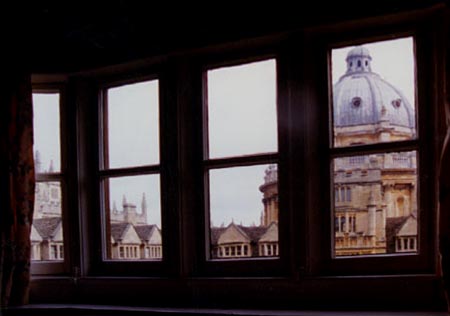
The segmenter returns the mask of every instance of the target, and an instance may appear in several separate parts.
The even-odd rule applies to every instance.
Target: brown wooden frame
[[[71,186],[69,190],[70,268],[65,275],[35,278],[31,293],[33,302],[68,301],[75,295],[79,302],[180,307],[186,306],[232,308],[275,308],[418,309],[441,308],[442,299],[436,253],[437,231],[436,191],[438,151],[442,144],[444,79],[444,61],[441,29],[443,20],[441,8],[408,12],[331,25],[317,26],[251,40],[223,44],[88,72],[72,74],[67,83],[69,114],[67,124],[70,134],[68,182]],[[421,217],[421,245],[427,245],[418,255],[381,256],[361,258],[331,258],[331,229],[330,210],[332,191],[329,163],[330,157],[361,153],[399,150],[398,144],[405,150],[419,150],[420,208],[431,210]],[[367,145],[330,150],[328,54],[330,47],[405,35],[414,34],[417,48],[419,140],[396,143]],[[223,262],[206,260],[207,220],[205,201],[205,169],[211,168],[254,164],[261,162],[276,162],[279,166],[280,221],[280,259],[235,260]],[[276,57],[277,62],[278,118],[278,154],[207,160],[204,156],[204,69]],[[164,258],[162,262],[106,262],[102,256],[100,179],[104,177],[156,172],[160,171],[161,179]],[[100,169],[101,141],[97,137],[101,122],[99,92],[102,88],[116,83],[137,81],[155,75],[160,79],[160,166],[104,170]]]
[[[61,274],[69,273],[70,269],[71,252],[69,241],[71,237],[71,233],[72,229],[69,224],[70,200],[74,201],[68,194],[68,190],[73,185],[70,181],[69,175],[71,172],[67,166],[70,160],[69,155],[68,146],[70,135],[68,124],[68,116],[69,112],[66,107],[67,99],[67,92],[63,82],[66,78],[62,77],[58,77],[56,81],[54,77],[49,78],[46,76],[34,76],[32,79],[32,89],[33,93],[47,94],[48,93],[59,93],[60,134],[60,154],[61,164],[59,172],[49,173],[36,173],[36,182],[59,182],[61,186],[61,203],[63,234],[64,260],[58,261],[39,261],[41,260],[32,261],[31,268],[31,274],[36,275]]]
[[[201,163],[201,174],[197,176],[202,179],[203,207],[203,212],[199,215],[198,222],[204,222],[204,228],[200,229],[198,242],[204,245],[199,254],[199,270],[196,272],[201,275],[216,276],[250,276],[283,275],[280,264],[285,254],[281,253],[279,257],[269,258],[260,257],[256,258],[245,258],[221,260],[217,260],[209,259],[210,253],[209,186],[209,179],[208,175],[210,170],[234,167],[251,166],[255,166],[263,164],[277,164],[279,169],[279,160],[280,142],[282,131],[277,127],[278,151],[273,153],[266,153],[238,156],[233,156],[222,158],[208,158],[208,115],[207,82],[207,71],[223,67],[228,67],[240,65],[244,65],[248,63],[275,59],[277,73],[279,68],[279,59],[276,53],[265,52],[265,54],[244,52],[241,56],[239,52],[233,52],[232,57],[221,54],[217,56],[207,56],[207,62],[201,64],[202,74],[202,94],[203,98],[201,111],[203,118],[201,129],[203,132],[202,138]],[[277,74],[276,79],[277,95],[277,125],[278,127],[279,95],[278,90],[280,81]],[[279,240],[283,235],[279,233]],[[276,47],[270,49],[276,51]],[[279,200],[283,200],[282,196]]]
[[[432,80],[425,80],[421,78],[437,78],[438,74],[434,72],[432,64],[435,58],[427,48],[437,45],[434,38],[429,38],[427,26],[429,22],[426,18],[420,22],[412,24],[406,22],[375,26],[371,24],[363,25],[356,31],[350,26],[344,26],[337,32],[329,30],[327,35],[317,45],[316,49],[322,52],[315,61],[318,66],[314,70],[323,73],[329,73],[330,62],[329,51],[333,48],[355,44],[410,36],[414,36],[416,59],[416,103],[417,139],[405,141],[388,143],[380,143],[348,147],[332,147],[331,131],[332,127],[331,88],[328,77],[322,76],[317,82],[317,91],[322,91],[317,107],[322,107],[320,116],[325,116],[328,111],[329,122],[328,126],[323,125],[320,136],[322,140],[321,144],[323,155],[329,158],[322,162],[323,166],[329,166],[332,158],[371,153],[417,150],[418,165],[418,209],[421,210],[418,230],[420,239],[419,244],[423,246],[418,254],[384,255],[353,257],[342,257],[332,258],[330,246],[323,244],[319,247],[322,251],[316,254],[321,263],[317,271],[322,274],[329,275],[367,275],[409,273],[427,274],[435,272],[436,262],[436,201],[434,195],[437,190],[432,178],[426,175],[435,176],[438,156],[438,146],[432,141],[439,132],[431,122],[438,120],[434,109],[438,108],[437,98],[429,93],[440,83]],[[322,215],[317,215],[317,220],[323,222],[329,222],[321,233],[329,241],[333,240],[331,223],[333,206],[332,199],[332,172],[329,168],[324,168],[316,175],[322,179],[330,179],[328,184],[322,181],[323,189],[328,188],[330,198],[323,200],[320,207]],[[328,101],[322,96],[328,96]]]

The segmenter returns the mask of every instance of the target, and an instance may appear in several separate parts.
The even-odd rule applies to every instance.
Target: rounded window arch
[[[406,216],[405,203],[405,198],[403,196],[399,196],[396,201],[398,213],[397,215],[400,216]]]

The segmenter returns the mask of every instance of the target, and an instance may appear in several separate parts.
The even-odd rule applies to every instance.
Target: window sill
[[[347,315],[370,316],[441,316],[449,315],[445,312],[433,311],[335,311],[305,311],[283,310],[270,310],[216,309],[180,308],[156,308],[140,307],[97,305],[59,304],[34,304],[20,307],[10,308],[6,310],[4,315],[18,316],[39,315],[87,315],[91,316],[102,315],[218,315],[249,316],[271,316],[275,315],[284,316],[342,316]]]

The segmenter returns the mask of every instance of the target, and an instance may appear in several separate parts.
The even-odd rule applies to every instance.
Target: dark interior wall
[[[286,4],[282,2],[253,5],[244,5],[240,3],[227,2],[194,6],[167,1],[162,2],[112,1],[41,1],[24,4],[20,2],[14,4],[13,8],[6,12],[2,22],[9,48],[23,61],[29,62],[34,72],[69,72],[128,61],[133,59],[166,54],[214,44],[260,36],[265,36],[291,30],[299,30],[304,27],[336,22],[410,10],[427,8],[440,2],[436,0],[426,0],[394,1],[380,0],[373,3],[346,0],[330,2],[326,1],[302,2]]]
[[[137,3],[129,0],[91,3],[42,1],[23,8],[16,8],[11,17],[15,22],[4,26],[3,30],[15,30],[6,33],[5,39],[8,44],[10,57],[19,60],[20,64],[31,68],[33,72],[43,73],[52,72],[75,72],[147,57],[177,53],[216,44],[279,34],[296,29],[301,32],[302,28],[369,17],[377,17],[386,14],[428,8],[439,1],[378,1],[373,5],[356,1],[342,1],[338,3],[316,2],[310,7],[311,3],[299,3],[300,8],[296,8],[277,4],[266,5],[262,8],[245,8],[228,3],[224,6],[207,8],[207,14],[200,8],[181,8],[169,3],[166,8],[148,7],[147,2]],[[111,300],[107,289],[87,284],[85,289],[98,304],[100,298],[107,297],[105,301]],[[211,296],[221,291],[216,288],[200,287],[196,290],[202,294],[207,293]],[[437,300],[438,294],[424,287],[424,296]],[[259,303],[260,299],[256,292],[252,300]],[[54,291],[61,291],[60,287],[55,287]],[[408,282],[403,285],[408,290]],[[343,281],[343,289],[347,282]],[[370,286],[363,284],[361,288]],[[215,302],[211,297],[211,305]],[[317,302],[318,307],[323,302]],[[45,311],[41,314],[51,314]]]

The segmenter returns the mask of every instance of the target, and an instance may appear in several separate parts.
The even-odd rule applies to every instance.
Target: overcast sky
[[[255,154],[277,151],[276,102],[276,61],[270,60],[238,66],[222,68],[208,71],[209,141],[209,154],[211,158],[217,158]],[[109,112],[109,146],[110,168],[159,164],[159,143],[158,80],[108,89]],[[232,221],[246,225],[259,224],[261,212],[263,210],[262,197],[259,187],[264,181],[264,171],[268,165],[258,166],[217,169],[210,171],[210,188],[211,220],[215,226],[226,225]],[[402,91],[412,104],[414,104],[414,67],[413,42],[410,38],[363,45],[370,50],[372,58],[372,70]],[[57,172],[60,167],[58,94],[34,94],[35,149],[40,151],[43,168],[47,170],[51,159]],[[122,209],[122,196],[126,196],[128,202],[136,204],[140,213],[142,194],[145,193],[148,205],[148,213],[149,223],[155,223],[160,227],[159,175],[116,178],[111,180],[111,208],[114,200],[118,209]],[[345,57],[353,46],[332,50],[332,79],[334,83],[346,72]]]
[[[34,124],[34,150],[39,152],[41,164],[41,172],[48,172],[51,160],[53,163],[54,171],[56,172],[60,171],[61,160],[60,155],[60,130],[59,126],[60,122],[59,105],[60,100],[59,93],[39,94],[33,92]]]
[[[276,89],[276,64],[275,59],[238,66],[228,67],[208,71],[208,108],[209,154],[211,158],[218,158],[274,152],[278,150],[277,138]],[[263,209],[262,194],[259,190],[259,186],[264,183],[264,172],[268,165],[246,167],[238,167],[229,169],[215,169],[210,171],[210,215],[212,224],[216,226],[227,225],[233,221],[237,224],[250,225],[259,225],[261,213]]]

